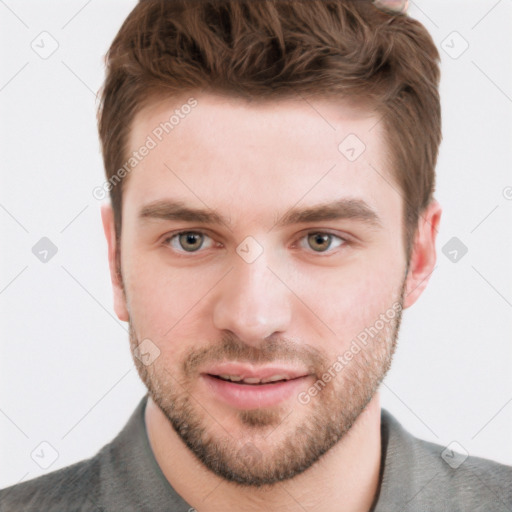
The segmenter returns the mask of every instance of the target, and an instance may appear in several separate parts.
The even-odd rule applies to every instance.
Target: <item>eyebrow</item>
[[[359,221],[375,228],[381,228],[382,224],[378,215],[365,201],[360,199],[346,198],[302,208],[293,207],[276,220],[273,227],[283,227],[295,224],[347,219]],[[230,220],[213,210],[206,208],[192,208],[182,201],[170,200],[158,200],[141,207],[138,218],[142,221],[149,219],[158,219],[172,221],[194,222],[202,224],[230,226]]]

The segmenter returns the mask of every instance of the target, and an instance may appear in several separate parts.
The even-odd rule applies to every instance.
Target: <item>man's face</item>
[[[390,364],[399,328],[407,265],[403,246],[402,201],[386,161],[381,122],[367,112],[329,100],[286,100],[252,103],[205,94],[194,96],[198,104],[179,120],[168,134],[153,131],[188,100],[160,102],[142,111],[134,120],[129,147],[131,152],[148,143],[148,135],[157,143],[131,172],[123,192],[121,266],[126,301],[116,301],[117,314],[130,323],[131,347],[148,353],[145,360],[133,359],[149,392],[188,447],[209,468],[225,478],[247,485],[259,485],[289,478],[307,469],[342,437],[370,401]],[[180,203],[183,208],[215,211],[221,222],[178,214],[180,209],[164,202]],[[320,205],[339,204],[336,216]],[[319,208],[308,215],[289,214]]]

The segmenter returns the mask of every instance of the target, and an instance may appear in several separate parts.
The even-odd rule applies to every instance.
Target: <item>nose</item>
[[[268,267],[268,261],[264,252],[253,263],[248,263],[237,256],[233,268],[217,287],[214,305],[213,322],[217,329],[231,332],[247,345],[258,346],[271,335],[286,332],[289,326],[291,318],[291,292],[282,281],[286,282],[272,266]]]

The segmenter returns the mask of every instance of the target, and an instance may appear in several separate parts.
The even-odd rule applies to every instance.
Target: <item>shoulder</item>
[[[147,395],[141,400],[122,430],[109,443],[105,445],[92,457],[25,482],[0,490],[0,512],[100,512],[118,510],[125,512],[129,510],[142,510],[142,503],[146,501],[150,502],[158,483],[154,476],[156,463],[151,457],[151,450],[146,436],[143,416]]]
[[[473,511],[512,510],[512,467],[487,459],[469,455],[459,444],[444,446],[418,439],[416,452],[424,465],[431,469],[433,482],[429,493],[437,498],[444,496],[450,497],[460,503],[471,504]]]
[[[26,512],[34,512],[44,510],[50,512],[65,511],[93,511],[100,512],[101,508],[98,505],[100,486],[101,470],[103,463],[104,449],[95,456],[91,458],[16,485],[11,486],[0,490],[0,508],[1,512],[21,511]]]
[[[389,412],[382,410],[381,433],[386,449],[383,453],[385,460],[383,477],[389,491],[400,496],[402,504],[407,503],[409,507],[403,510],[455,511],[470,510],[479,512],[504,511],[512,510],[512,467],[487,459],[469,455],[460,444],[454,443],[444,446],[417,438],[405,430],[402,426]]]

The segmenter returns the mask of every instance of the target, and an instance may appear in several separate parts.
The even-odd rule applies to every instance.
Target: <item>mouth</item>
[[[283,366],[256,367],[249,365],[234,363],[223,363],[210,368],[201,374],[202,381],[206,384],[207,392],[215,399],[233,408],[245,410],[276,406],[299,394],[300,388],[304,387],[306,380],[313,376],[306,370]]]
[[[274,375],[270,377],[266,378],[254,377],[243,377],[239,375],[222,375],[208,374],[209,376],[225,381],[234,382],[239,384],[250,385],[258,385],[272,383],[283,382],[293,380],[284,375]]]

